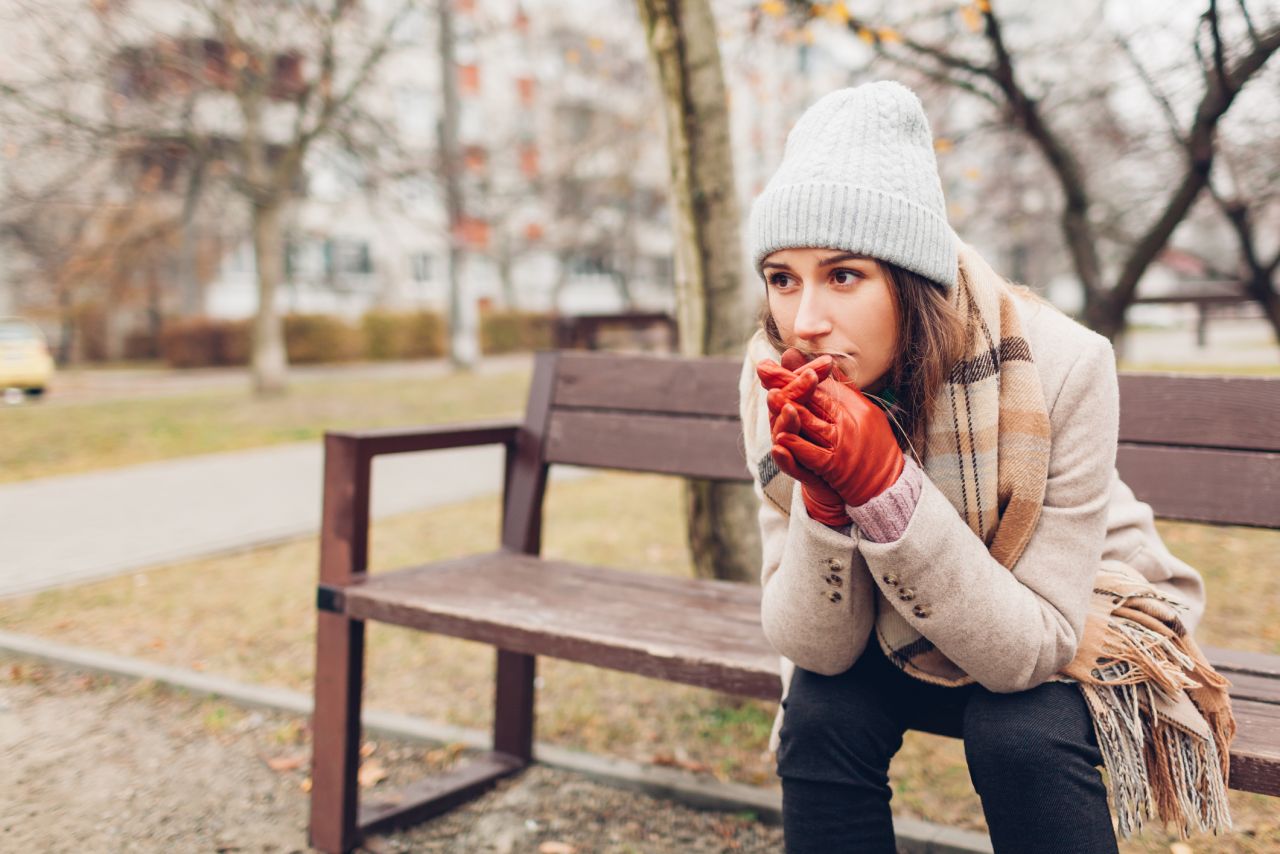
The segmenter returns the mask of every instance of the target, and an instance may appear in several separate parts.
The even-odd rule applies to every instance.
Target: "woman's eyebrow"
[[[844,261],[853,260],[870,260],[870,256],[858,253],[846,252],[823,259],[818,262],[818,266],[827,266]],[[761,270],[772,267],[788,271],[792,269],[789,265],[778,261],[767,261],[761,264]]]
[[[819,261],[819,266],[827,266],[844,261],[853,260],[868,260],[869,256],[857,253],[845,252]]]

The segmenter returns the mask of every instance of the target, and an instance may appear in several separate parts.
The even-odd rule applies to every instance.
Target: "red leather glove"
[[[778,468],[801,484],[802,497],[811,518],[831,527],[844,527],[851,523],[840,495],[815,473],[798,464],[790,452],[777,441],[780,433],[798,434],[802,429],[798,408],[789,401],[796,399],[807,399],[820,381],[830,370],[830,361],[798,374],[794,372],[805,366],[804,359],[797,349],[789,349],[783,355],[783,366],[766,359],[757,364],[757,373],[768,392],[770,429],[773,442],[771,455]]]
[[[785,399],[789,392],[799,395],[789,402],[795,407],[801,431],[778,430],[774,444],[789,452],[799,465],[816,474],[850,506],[861,506],[893,485],[906,465],[886,415],[843,377],[833,364],[826,379],[821,380],[804,398],[804,384],[788,385],[779,390]],[[816,371],[812,365],[800,373]]]

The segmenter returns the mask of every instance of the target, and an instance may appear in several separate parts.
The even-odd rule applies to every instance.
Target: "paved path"
[[[78,475],[61,476],[0,485],[0,597],[96,579],[151,566],[313,534],[320,528],[322,457],[320,441],[243,451],[213,454]],[[403,455],[374,459],[371,514],[376,518],[499,492],[501,482],[502,450],[494,446]],[[583,471],[557,466],[552,479],[579,477]]]

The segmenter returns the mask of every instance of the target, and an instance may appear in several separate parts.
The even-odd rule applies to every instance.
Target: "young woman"
[[[740,387],[746,447],[760,501],[764,633],[782,657],[783,700],[771,739],[782,783],[784,827],[788,852],[894,852],[887,771],[907,728],[961,736],[996,852],[1114,852],[1117,844],[1100,766],[1106,766],[1120,830],[1128,836],[1154,813],[1186,833],[1230,827],[1225,794],[1227,751],[1234,729],[1223,679],[1211,670],[1190,636],[1205,608],[1202,578],[1161,544],[1148,507],[1115,474],[1119,406],[1114,355],[1109,342],[998,275],[949,227],[928,124],[916,95],[898,83],[880,82],[830,93],[806,111],[789,135],[782,165],[752,207],[749,236],[767,296],[760,329],[750,342]]]

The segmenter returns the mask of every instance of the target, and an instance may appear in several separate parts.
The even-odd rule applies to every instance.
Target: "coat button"
[[[931,609],[926,605],[922,604],[918,604],[913,607],[912,611],[915,616],[922,619],[927,618],[931,613]]]
[[[898,594],[898,598],[902,601],[907,602],[912,601],[915,597],[915,591],[911,588],[902,588]]]
[[[832,558],[827,559],[827,568],[833,571],[839,571],[845,568],[838,559]]]
[[[899,583],[898,575],[891,573],[886,573],[882,575],[882,579],[887,585],[896,587]]]
[[[828,592],[828,597],[831,602],[837,602],[841,601],[842,597],[840,593],[835,591]]]
[[[826,580],[828,584],[834,587],[842,587],[842,577],[834,573],[826,577]]]

